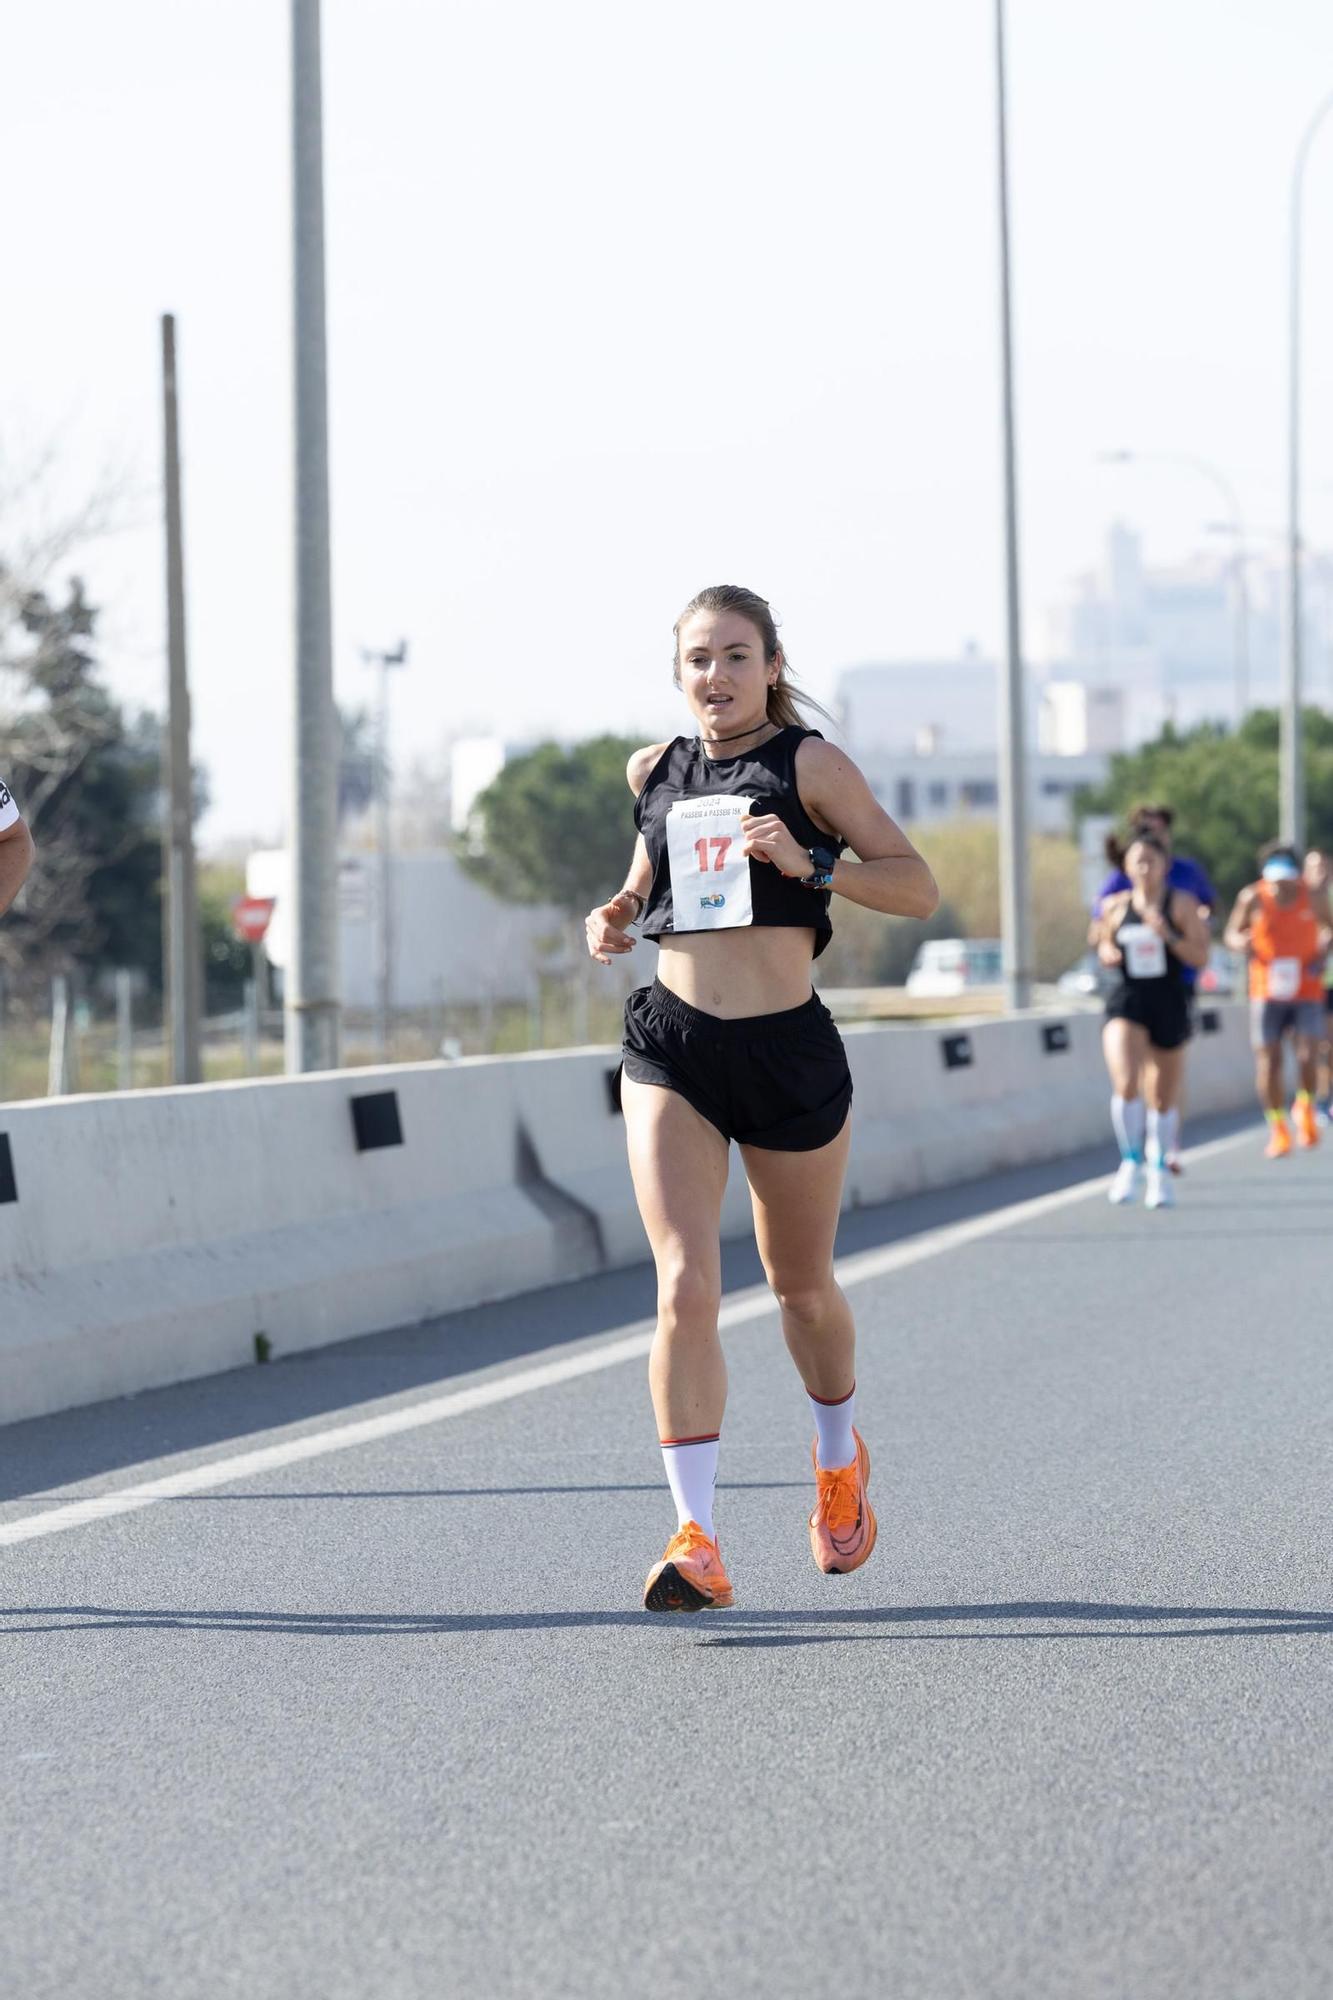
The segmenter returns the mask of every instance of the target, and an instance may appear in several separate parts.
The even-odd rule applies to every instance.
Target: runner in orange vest
[[[1257,1091],[1271,1129],[1265,1155],[1274,1159],[1290,1153],[1293,1137],[1286,1116],[1284,1081],[1284,1040],[1293,1038],[1300,1083],[1292,1110],[1298,1144],[1311,1148],[1319,1138],[1315,1106],[1318,1046],[1323,1032],[1325,1010],[1323,972],[1333,932],[1327,888],[1312,890],[1302,878],[1301,860],[1292,847],[1279,842],[1260,849],[1261,879],[1240,891],[1224,934],[1229,949],[1248,952],[1252,1047],[1255,1051]]]

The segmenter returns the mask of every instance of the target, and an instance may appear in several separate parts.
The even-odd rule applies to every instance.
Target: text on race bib
[[[1164,977],[1167,971],[1167,957],[1165,940],[1147,925],[1124,925],[1119,934],[1118,940],[1128,975],[1136,979],[1150,979]]]
[[[1294,957],[1276,958],[1269,963],[1267,984],[1269,998],[1281,1001],[1291,1001],[1298,997],[1302,974],[1301,960]]]
[[[749,926],[753,919],[749,857],[742,852],[743,833],[740,821],[752,808],[751,798],[734,795],[714,795],[675,802],[667,814],[666,833],[675,932],[684,932]]]

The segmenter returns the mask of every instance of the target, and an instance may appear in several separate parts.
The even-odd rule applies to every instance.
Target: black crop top
[[[796,752],[804,738],[822,734],[791,724],[760,746],[742,755],[716,758],[706,756],[698,738],[677,737],[666,747],[638,795],[634,811],[635,824],[644,837],[654,874],[642,918],[641,935],[655,939],[675,932],[671,875],[667,849],[667,815],[676,801],[723,793],[750,797],[756,813],[771,813],[780,818],[803,847],[819,846],[839,855],[847,843],[817,826],[801,804],[795,774]],[[831,938],[830,891],[817,891],[781,874],[773,864],[751,860],[748,867],[754,926],[813,928],[816,958]]]

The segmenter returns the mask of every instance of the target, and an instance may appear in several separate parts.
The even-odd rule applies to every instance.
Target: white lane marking
[[[550,1349],[551,1358],[509,1374],[406,1407],[225,1457],[147,1482],[0,1524],[0,1546],[17,1544],[249,1478],[255,1475],[428,1426],[647,1356],[653,1336],[650,1328],[578,1352]],[[946,1225],[901,1244],[852,1255],[838,1262],[837,1275],[843,1287],[869,1282],[1075,1204],[1107,1188],[1108,1176],[1099,1176],[953,1225]],[[763,1287],[724,1304],[718,1317],[721,1328],[734,1327],[777,1311],[771,1294]],[[1196,1162],[1254,1138],[1248,1130],[1189,1149],[1185,1157]]]

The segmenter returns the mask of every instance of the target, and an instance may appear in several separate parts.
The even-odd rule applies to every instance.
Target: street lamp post
[[[1249,601],[1245,562],[1246,530],[1234,488],[1217,466],[1193,454],[1153,452],[1123,449],[1099,454],[1102,462],[1128,464],[1152,463],[1186,467],[1206,479],[1221,496],[1234,540],[1233,570],[1235,610],[1233,657],[1235,719],[1237,727],[1242,723],[1249,707]]]
[[[1006,657],[998,704],[998,779],[1000,914],[1006,1004],[1011,1011],[1030,1005],[1032,982],[1031,915],[1028,882],[1024,679],[1021,640],[1010,289],[1004,0],[995,0],[1000,276],[1000,318],[1003,409],[1003,469],[1005,524],[1007,632]]]
[[[363,663],[378,667],[380,676],[377,728],[376,817],[377,884],[376,907],[377,979],[376,988],[376,1053],[381,1063],[389,1059],[393,1008],[393,962],[394,944],[390,798],[389,693],[390,669],[406,665],[408,645],[404,638],[393,651],[362,650]]]
[[[1322,101],[1305,129],[1295,155],[1290,198],[1289,296],[1288,553],[1288,607],[1280,745],[1280,838],[1297,846],[1304,841],[1305,811],[1301,702],[1302,698],[1302,621],[1299,446],[1301,334],[1301,232],[1304,171],[1314,136],[1333,106],[1333,92]]]

